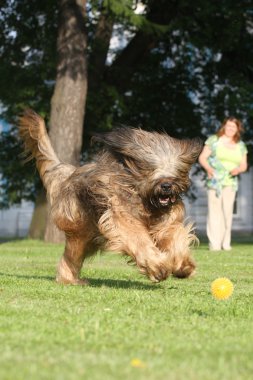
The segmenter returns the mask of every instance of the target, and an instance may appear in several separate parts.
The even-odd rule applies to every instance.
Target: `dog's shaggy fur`
[[[42,118],[29,109],[21,116],[19,126],[20,134],[25,144],[25,150],[30,152],[30,158],[36,158],[36,164],[47,193],[54,222],[66,234],[66,244],[64,253],[58,266],[57,281],[66,284],[83,284],[88,283],[79,277],[84,258],[93,254],[100,248],[123,253],[129,256],[137,265],[141,273],[146,274],[154,283],[164,280],[171,274],[181,278],[190,276],[196,268],[190,253],[190,246],[196,240],[191,224],[184,225],[184,206],[180,196],[190,187],[189,170],[201,151],[202,145],[199,139],[187,140],[178,140],[165,134],[123,127],[96,137],[95,140],[103,144],[103,149],[92,162],[80,167],[76,167],[60,162],[52,147]]]

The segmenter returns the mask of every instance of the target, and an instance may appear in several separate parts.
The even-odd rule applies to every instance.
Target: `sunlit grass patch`
[[[128,266],[124,258],[110,254],[100,255],[84,264],[82,275],[89,279],[90,285],[85,287],[59,285],[54,281],[56,267],[64,246],[47,244],[37,241],[21,241],[0,244],[0,294],[1,336],[0,379],[77,379],[82,378],[95,379],[143,379],[158,380],[163,379],[214,380],[218,379],[247,380],[251,378],[253,371],[253,262],[252,245],[246,242],[235,245],[231,252],[209,252],[206,245],[201,244],[194,254],[198,268],[196,277],[186,280],[171,278],[161,284],[152,284],[144,277],[140,275],[135,267]],[[234,292],[228,300],[218,301],[211,296],[211,282],[218,277],[227,277],[233,282]]]

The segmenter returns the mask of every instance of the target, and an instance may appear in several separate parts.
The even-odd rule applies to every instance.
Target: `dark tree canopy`
[[[113,128],[117,124],[126,124],[150,129],[163,130],[176,137],[205,136],[215,131],[225,116],[234,115],[242,119],[246,129],[245,140],[249,142],[252,137],[253,99],[253,0],[222,0],[218,1],[198,0],[193,3],[188,0],[164,0],[124,1],[112,0],[96,1],[87,2],[86,17],[84,21],[88,38],[88,91],[84,124],[83,151],[86,152],[92,132]],[[2,27],[0,31],[0,55],[1,59],[0,74],[1,101],[4,107],[3,116],[13,123],[23,107],[29,106],[48,118],[51,98],[56,77],[56,40],[59,8],[57,2],[50,0],[39,2],[35,0],[4,0],[0,13]],[[22,181],[12,177],[17,167],[17,152],[13,162],[13,143],[18,152],[18,143],[2,135],[0,146],[9,164],[0,164],[0,169],[7,182],[15,184],[16,194],[7,189],[6,203],[16,202],[20,200],[21,189],[25,189],[21,196],[34,197],[34,180],[29,173],[28,168],[23,169]],[[141,5],[143,10],[139,15],[135,12]],[[251,144],[248,151],[251,158]]]

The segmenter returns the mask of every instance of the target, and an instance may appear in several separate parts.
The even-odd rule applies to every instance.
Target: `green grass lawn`
[[[97,257],[86,263],[82,274],[90,280],[90,287],[63,286],[56,284],[54,280],[56,265],[63,249],[61,245],[51,245],[36,241],[23,240],[0,244],[0,295],[1,299],[0,326],[0,380],[74,379],[104,380],[108,379],[197,380],[248,380],[253,378],[253,245],[245,240],[234,244],[232,252],[208,252],[206,244],[201,244],[194,253],[198,268],[197,275],[193,279],[181,280],[170,278],[161,284],[153,284],[139,274],[135,268],[127,265],[124,258],[109,254]],[[235,287],[232,297],[226,301],[215,301],[210,294],[211,281],[219,277],[229,277]]]

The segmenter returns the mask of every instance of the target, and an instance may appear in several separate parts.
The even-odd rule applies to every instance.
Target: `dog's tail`
[[[46,189],[48,190],[49,184],[52,180],[52,176],[54,175],[55,169],[60,163],[60,161],[54,151],[48,136],[44,120],[36,113],[30,109],[26,109],[22,115],[19,119],[19,132],[21,137],[24,142],[24,148],[27,155],[26,162],[34,158],[36,159],[36,166],[39,172],[41,178]]]

